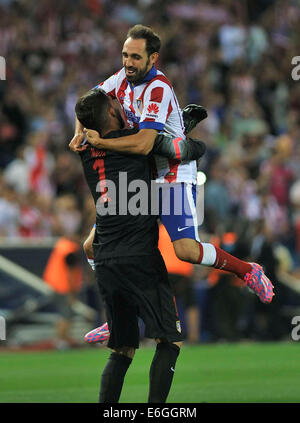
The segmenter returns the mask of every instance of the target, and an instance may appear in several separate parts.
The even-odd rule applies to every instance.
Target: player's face
[[[148,56],[146,49],[146,39],[132,39],[130,36],[125,42],[122,50],[123,64],[125,68],[126,76],[128,81],[132,83],[136,83],[142,80],[152,67],[156,60],[157,53]]]

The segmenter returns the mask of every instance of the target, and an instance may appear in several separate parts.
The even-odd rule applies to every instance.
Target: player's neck
[[[114,123],[109,126],[109,128],[102,129],[101,132],[101,137],[103,137],[110,133],[111,132],[120,130],[121,128],[119,124],[120,123]]]

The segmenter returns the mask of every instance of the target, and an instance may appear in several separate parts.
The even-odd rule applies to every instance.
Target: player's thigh
[[[136,302],[130,288],[130,278],[128,278],[128,273],[131,274],[130,265],[117,260],[106,260],[96,264],[96,278],[105,306],[110,334],[108,347],[115,350],[123,347],[138,348],[139,344],[138,309]],[[126,272],[127,267],[128,272]]]
[[[200,242],[199,234],[198,227],[199,229],[197,206],[197,189],[195,184],[187,183],[180,183],[176,184],[165,184],[160,190],[159,203],[160,220],[164,225],[172,241],[173,242],[185,238],[191,239]]]
[[[145,324],[145,337],[166,339],[169,342],[180,342],[182,338],[181,333],[181,325],[176,304],[173,288],[168,278],[168,274],[163,260],[160,253],[149,258],[143,262],[141,270],[146,271],[147,276],[141,283],[141,288],[143,297],[142,304],[140,308],[140,315]]]

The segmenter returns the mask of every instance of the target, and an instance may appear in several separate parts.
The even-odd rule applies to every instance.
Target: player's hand
[[[98,148],[102,146],[101,142],[102,140],[100,137],[99,133],[95,130],[89,129],[84,128],[83,130],[89,144],[90,144]]]
[[[69,144],[69,148],[73,151],[77,153],[86,149],[88,147],[85,145],[81,146],[81,145],[84,140],[84,138],[85,136],[83,132],[81,133],[76,133]]]

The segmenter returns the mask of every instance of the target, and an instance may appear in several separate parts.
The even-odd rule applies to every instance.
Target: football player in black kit
[[[95,235],[93,244],[96,280],[105,305],[110,335],[107,346],[113,351],[110,356],[101,376],[99,402],[114,403],[119,401],[125,375],[139,346],[139,334],[138,317],[145,323],[145,336],[156,340],[157,346],[150,370],[150,381],[148,402],[161,403],[166,401],[172,382],[176,362],[182,343],[181,329],[173,291],[169,282],[166,268],[158,248],[158,235],[157,214],[151,213],[151,189],[147,191],[148,208],[143,213],[133,214],[122,206],[118,198],[123,198],[126,190],[127,206],[136,193],[128,191],[129,183],[142,180],[147,187],[151,187],[152,174],[148,156],[136,154],[124,154],[107,150],[98,150],[87,143],[82,148],[80,155],[87,183],[93,196],[97,211]],[[133,133],[134,129],[125,129],[119,105],[98,88],[90,91],[78,100],[75,109],[77,117],[84,127],[97,130],[102,137],[113,138],[121,137]],[[195,153],[198,159],[205,151],[205,147],[199,143],[194,146],[196,150],[190,151],[192,144],[184,140],[181,149],[184,158]],[[159,135],[157,139],[156,148],[164,155],[164,146],[169,150],[167,154],[172,154],[172,137]],[[125,186],[121,186],[126,178]],[[120,172],[123,178],[121,183]]]

